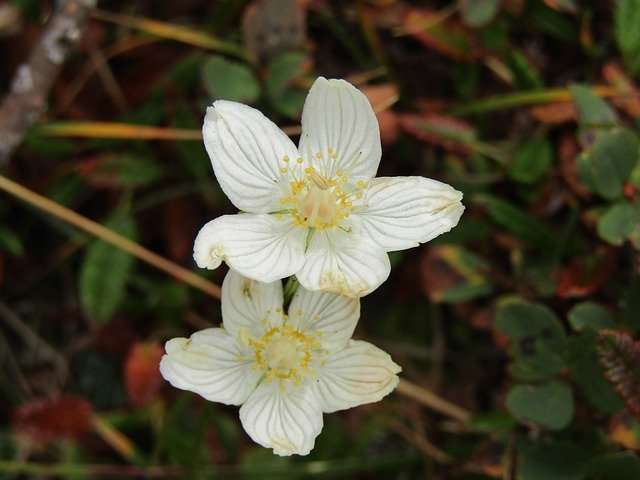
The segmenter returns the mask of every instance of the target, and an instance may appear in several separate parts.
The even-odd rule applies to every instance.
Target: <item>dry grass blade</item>
[[[101,10],[95,10],[91,12],[91,17],[101,20],[136,29],[157,37],[173,40],[194,46],[207,49],[245,59],[247,58],[245,51],[237,44],[224,41],[207,33],[195,30],[189,27],[176,25],[155,20],[110,12]]]
[[[134,139],[139,140],[202,140],[202,135],[201,130],[181,129],[166,127],[157,127],[123,123],[99,122],[55,122],[47,124],[41,125],[35,130],[36,134],[49,137],[67,137],[100,138]]]
[[[187,269],[156,254],[136,243],[75,212],[32,191],[0,175],[0,189],[62,220],[67,222],[84,231],[127,252],[145,262],[167,273],[175,278],[217,298],[221,297],[220,287]]]
[[[421,387],[406,380],[401,379],[396,391],[401,394],[415,400],[433,410],[464,423],[470,419],[472,413],[465,409]]]

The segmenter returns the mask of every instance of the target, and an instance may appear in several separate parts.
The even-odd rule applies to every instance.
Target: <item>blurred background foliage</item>
[[[581,1],[577,0],[263,0],[103,1],[90,13],[78,51],[68,59],[49,96],[49,107],[4,170],[3,175],[143,246],[183,268],[196,270],[190,255],[195,234],[206,221],[234,210],[215,180],[199,132],[206,105],[219,98],[255,105],[295,138],[305,94],[316,76],[346,78],[364,91],[378,113],[384,149],[379,175],[421,175],[446,181],[464,192],[466,210],[458,227],[429,244],[392,255],[393,272],[388,282],[363,300],[363,315],[355,335],[385,348],[403,368],[403,377],[459,406],[458,416],[439,413],[401,391],[381,402],[326,416],[324,429],[309,457],[280,458],[253,444],[241,428],[236,409],[210,403],[164,384],[157,370],[164,340],[220,323],[219,301],[108,242],[79,231],[41,207],[28,206],[9,193],[0,195],[0,476],[4,478],[270,478],[602,480],[640,479],[640,276],[640,168],[638,163],[640,103],[640,0]],[[54,1],[0,1],[0,91],[4,93],[55,9]],[[220,285],[225,270],[197,273]]]

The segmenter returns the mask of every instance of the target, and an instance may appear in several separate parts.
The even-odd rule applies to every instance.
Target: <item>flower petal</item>
[[[249,333],[259,336],[262,329],[261,319],[271,319],[271,324],[275,324],[275,309],[283,305],[283,292],[281,280],[269,283],[259,282],[243,276],[231,269],[227,274],[222,285],[221,305],[224,328],[232,335],[237,338],[243,328],[247,329]]]
[[[335,348],[344,347],[352,335],[360,315],[360,301],[356,298],[350,298],[325,292],[309,291],[301,287],[295,294],[288,309],[289,317],[289,324],[307,336],[315,337],[320,331],[323,348]]]
[[[359,405],[379,401],[396,387],[399,381],[397,374],[401,371],[401,367],[394,363],[388,354],[367,342],[350,340],[348,347],[338,351],[332,352],[326,357],[326,364],[318,366],[318,381],[314,383],[314,389],[318,398],[321,403],[323,412],[328,413],[353,407]]]
[[[241,405],[256,387],[262,372],[253,371],[250,367],[253,362],[251,352],[222,328],[210,328],[195,333],[189,338],[175,338],[168,341],[165,346],[166,354],[161,358],[160,371],[163,377],[175,387],[196,393],[208,400],[231,405]]]
[[[358,227],[358,232],[370,238],[386,251],[402,250],[416,246],[452,229],[458,222],[464,210],[461,200],[463,194],[444,183],[429,178],[417,177],[380,177],[371,181],[363,199],[364,207],[352,212],[352,219]]]
[[[225,260],[230,267],[247,277],[268,283],[294,274],[304,263],[304,249],[306,230],[292,226],[290,219],[279,219],[274,215],[241,213],[241,214],[221,216],[207,223],[197,235],[194,246],[194,258],[199,267],[212,269],[218,267],[221,260]]]
[[[347,296],[353,298],[363,296],[376,289],[388,276],[390,272],[390,263],[387,254],[370,239],[340,230],[332,230],[316,231],[311,239],[307,252],[307,256],[303,267],[296,275],[301,284],[308,290],[321,290]]]
[[[269,213],[280,209],[279,200],[283,195],[280,185],[281,179],[280,168],[284,166],[283,157],[297,158],[298,154],[295,145],[277,126],[257,110],[239,103],[220,100],[208,107],[203,126],[204,143],[220,186],[235,206],[241,210],[254,213]]]
[[[288,456],[294,454],[305,455],[309,453],[314,445],[315,439],[322,429],[323,424],[322,413],[317,400],[309,388],[290,388],[285,391],[281,391],[278,382],[269,383],[263,382],[249,397],[240,410],[240,419],[245,430],[254,441],[267,448],[273,448],[274,453],[281,456]]]
[[[300,154],[327,178],[333,178],[338,170],[342,170],[352,183],[362,180],[366,181],[375,176],[381,156],[381,148],[379,126],[371,105],[363,93],[344,80],[330,79],[319,77],[313,85],[306,99],[302,115],[302,133],[299,146]]]

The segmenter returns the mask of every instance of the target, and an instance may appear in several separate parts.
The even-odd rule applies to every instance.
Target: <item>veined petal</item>
[[[241,405],[255,388],[262,373],[251,370],[252,359],[251,352],[222,328],[213,328],[203,330],[193,334],[190,338],[175,338],[168,341],[165,346],[166,354],[161,358],[160,371],[163,377],[175,387],[196,393],[208,400],[231,405]]]
[[[325,292],[309,291],[301,287],[296,292],[291,302],[288,310],[289,316],[289,324],[307,336],[314,337],[320,332],[323,348],[343,348],[352,335],[360,315],[360,301],[356,298],[352,298]]]
[[[363,93],[344,80],[330,79],[319,77],[313,85],[305,101],[302,116],[302,133],[299,146],[300,154],[327,178],[332,178],[339,169],[354,183],[360,180],[366,181],[375,176],[381,157],[381,147],[379,126],[371,105]]]
[[[347,348],[330,353],[326,358],[326,364],[318,366],[318,381],[313,383],[313,387],[322,406],[323,412],[328,413],[353,407],[359,405],[379,401],[396,387],[399,381],[397,374],[401,371],[401,367],[394,363],[388,354],[367,342],[350,340]]]
[[[371,180],[363,201],[364,207],[352,211],[352,219],[358,227],[358,232],[370,238],[386,251],[403,250],[428,241],[450,230],[457,224],[465,207],[461,204],[462,193],[444,183],[432,179],[417,177],[382,177]]]
[[[294,454],[305,455],[310,452],[323,425],[322,412],[319,404],[309,388],[290,388],[285,391],[281,391],[278,382],[269,383],[265,381],[251,394],[240,410],[240,419],[245,430],[254,441],[267,448],[272,448],[275,454],[282,456],[288,456]]]
[[[390,272],[390,262],[387,254],[371,240],[365,237],[335,229],[333,230],[316,231],[311,240],[304,265],[296,275],[301,284],[308,290],[320,290],[335,293],[353,298],[364,296],[377,288],[388,276]]]
[[[221,305],[224,328],[232,335],[237,338],[243,328],[257,336],[263,327],[261,321],[266,318],[272,325],[282,320],[280,315],[276,315],[275,309],[283,305],[283,292],[281,280],[269,283],[260,282],[243,276],[231,269],[227,274],[222,285]]]
[[[239,103],[220,100],[208,107],[203,126],[204,145],[211,160],[214,171],[222,189],[236,207],[241,210],[254,213],[269,213],[280,209],[279,199],[282,197],[280,168],[285,157],[296,158],[298,154],[295,145],[277,126],[257,110]]]
[[[247,277],[268,283],[294,274],[304,263],[304,249],[306,229],[292,227],[290,219],[279,219],[276,215],[240,213],[241,214],[221,216],[207,223],[197,235],[194,246],[194,259],[201,268],[215,269],[223,259],[233,269]]]

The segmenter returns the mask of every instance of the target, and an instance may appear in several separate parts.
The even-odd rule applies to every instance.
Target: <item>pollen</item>
[[[320,363],[326,354],[321,345],[314,337],[305,334],[287,323],[288,317],[283,314],[283,324],[279,326],[273,326],[263,325],[263,332],[261,338],[251,338],[245,328],[241,329],[240,336],[241,342],[253,350],[253,370],[264,372],[266,383],[279,382],[280,391],[286,391],[287,386],[300,387],[307,378],[313,378],[318,374],[313,366]],[[298,309],[296,316],[302,317],[303,312]]]
[[[303,169],[297,167],[290,169],[283,167],[279,168],[282,174],[290,173],[293,178],[289,178],[281,183],[284,195],[278,200],[284,209],[280,214],[286,216],[288,211],[292,226],[316,230],[326,230],[340,227],[346,231],[350,231],[349,225],[344,225],[343,221],[349,217],[352,211],[363,197],[362,192],[367,186],[361,179],[356,185],[351,184],[348,177],[349,173],[335,167],[339,164],[333,163],[329,165],[321,162],[314,167],[310,165]],[[326,151],[330,158],[339,159],[338,152],[329,147]],[[297,165],[301,165],[306,161],[300,157],[296,159]],[[323,153],[319,151],[314,156],[319,159],[323,158]]]

